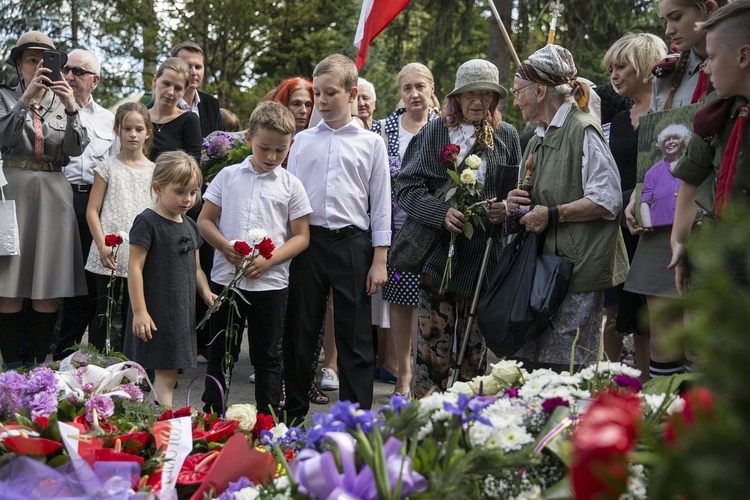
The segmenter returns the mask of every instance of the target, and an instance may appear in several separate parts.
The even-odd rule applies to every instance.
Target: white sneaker
[[[324,367],[322,370],[322,378],[320,384],[320,388],[323,390],[339,390],[339,380],[337,374],[332,370]]]

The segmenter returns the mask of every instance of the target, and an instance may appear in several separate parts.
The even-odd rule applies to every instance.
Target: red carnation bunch
[[[123,239],[120,235],[116,234],[107,234],[105,237],[105,246],[110,247],[116,247],[122,244],[123,243]]]
[[[449,165],[456,161],[460,150],[460,146],[453,144],[447,144],[443,149],[440,156],[440,162],[445,165]]]
[[[243,255],[246,256],[250,254],[253,248],[246,242],[241,240],[236,240],[233,245],[234,250]]]
[[[275,246],[270,238],[264,238],[261,242],[256,245],[256,248],[262,257],[267,260],[271,259],[273,250],[275,249]]]

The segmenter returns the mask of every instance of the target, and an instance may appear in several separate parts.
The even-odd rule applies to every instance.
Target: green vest
[[[559,254],[573,260],[574,268],[569,292],[587,292],[607,288],[625,282],[629,266],[618,217],[613,220],[598,219],[587,222],[567,222],[559,224],[556,239],[554,233],[548,232],[544,247],[544,253],[555,253],[556,242]],[[534,135],[525,150],[522,165],[526,164],[527,157],[533,152],[535,168],[531,196],[532,202],[543,206],[561,205],[583,198],[582,167],[584,132],[587,127],[593,127],[603,137],[600,124],[588,114],[575,107],[569,113],[562,127],[549,129],[544,138]],[[524,178],[525,172],[520,177]]]

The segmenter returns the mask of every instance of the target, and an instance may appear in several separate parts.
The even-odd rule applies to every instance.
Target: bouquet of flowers
[[[484,228],[482,217],[487,213],[488,207],[487,201],[481,197],[479,193],[483,189],[483,185],[477,181],[476,170],[481,166],[481,158],[473,154],[468,156],[463,163],[468,167],[459,172],[457,159],[460,149],[459,145],[449,144],[444,147],[440,156],[441,163],[447,166],[447,172],[450,180],[439,191],[445,201],[449,203],[451,207],[461,212],[464,217],[464,224],[462,231],[464,236],[471,239],[477,226]],[[440,287],[441,292],[447,288],[452,276],[452,259],[455,254],[455,249],[457,233],[451,232],[448,255]]]
[[[201,169],[203,173],[204,179],[207,182],[214,178],[222,168],[226,166],[240,163],[251,154],[251,148],[242,134],[234,133],[217,132],[205,138],[202,145],[201,162]]]
[[[225,333],[225,352],[222,364],[227,397],[229,389],[231,369],[234,361],[231,346],[236,342],[238,333],[234,315],[238,313],[237,302],[238,298],[248,303],[238,286],[247,271],[257,258],[261,257],[267,260],[271,258],[275,247],[271,239],[266,237],[266,232],[261,229],[253,229],[249,231],[248,236],[252,244],[242,240],[233,240],[229,242],[237,252],[244,256],[243,260],[236,266],[231,280],[222,290],[197,326],[198,330],[209,320],[211,316],[223,303],[227,303],[229,310],[225,329],[221,331],[210,341],[209,346],[221,333]]]

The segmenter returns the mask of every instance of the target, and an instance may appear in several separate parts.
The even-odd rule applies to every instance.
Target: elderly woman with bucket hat
[[[411,141],[404,155],[402,168],[396,184],[396,203],[409,217],[426,226],[441,229],[436,243],[429,252],[420,275],[419,306],[419,335],[412,389],[415,397],[423,397],[432,389],[446,389],[454,365],[453,346],[462,344],[463,336],[469,335],[466,353],[458,376],[459,380],[468,380],[485,371],[487,350],[484,339],[475,324],[469,333],[465,331],[469,303],[475,288],[490,222],[498,223],[504,215],[495,210],[503,204],[494,203],[489,217],[485,216],[484,227],[476,227],[472,238],[457,237],[452,263],[452,278],[444,291],[440,286],[448,255],[451,233],[462,233],[464,215],[435,193],[449,180],[446,165],[439,160],[445,145],[454,144],[460,147],[456,163],[460,166],[471,153],[481,158],[481,164],[476,171],[478,182],[484,185],[481,196],[491,201],[504,198],[506,193],[497,193],[495,179],[505,169],[517,169],[521,154],[518,132],[510,125],[502,121],[498,108],[499,101],[507,96],[507,90],[500,85],[498,68],[486,60],[476,59],[465,62],[457,70],[455,88],[448,94],[444,104],[442,118],[428,122]],[[498,252],[489,258],[486,276],[492,275]]]
[[[2,171],[7,182],[3,189],[6,200],[14,200],[20,239],[17,255],[0,255],[0,350],[5,366],[11,368],[43,362],[47,355],[56,322],[58,298],[86,294],[86,286],[76,221],[69,184],[62,172],[70,157],[80,155],[88,143],[87,133],[79,118],[73,91],[64,78],[52,81],[50,69],[43,67],[43,51],[55,51],[55,46],[47,35],[34,31],[21,35],[6,62],[15,67],[20,83],[14,88],[0,86],[0,150],[2,154]],[[65,65],[67,58],[64,53],[57,53],[62,74],[70,70]],[[24,312],[23,299],[31,299],[31,307]]]
[[[524,189],[511,190],[506,201],[510,216],[524,214],[519,221],[524,230],[546,235],[542,252],[567,257],[574,265],[569,290],[552,322],[538,338],[528,340],[515,356],[523,361],[527,369],[543,367],[560,371],[568,369],[570,363],[580,366],[596,361],[602,324],[602,309],[605,289],[623,283],[628,271],[628,261],[619,224],[622,199],[618,169],[603,135],[598,118],[589,113],[589,88],[586,82],[576,78],[576,67],[571,53],[559,45],[547,45],[522,62],[514,80],[515,105],[520,108],[524,119],[539,123],[524,153],[521,176]],[[575,350],[571,361],[571,351],[575,344]]]

